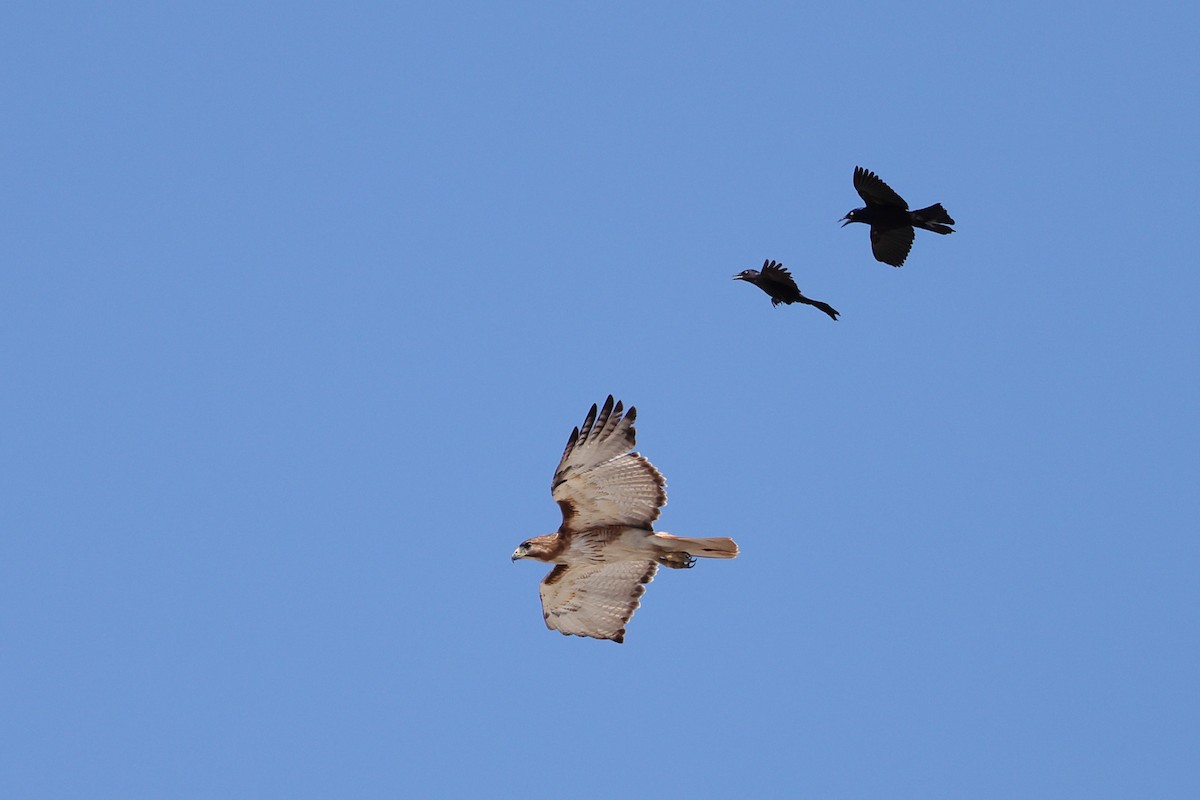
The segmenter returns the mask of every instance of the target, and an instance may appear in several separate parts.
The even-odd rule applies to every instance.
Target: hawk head
[[[521,543],[512,554],[512,562],[526,557],[547,562],[552,562],[555,556],[565,548],[565,544],[556,533],[532,538]]]

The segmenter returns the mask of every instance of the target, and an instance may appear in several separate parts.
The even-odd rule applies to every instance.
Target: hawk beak
[[[514,562],[522,557],[519,552],[520,551],[514,551],[513,555],[512,553],[511,561]]]

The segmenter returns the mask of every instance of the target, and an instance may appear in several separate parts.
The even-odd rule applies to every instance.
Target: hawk
[[[875,260],[897,267],[902,266],[914,241],[914,226],[944,235],[955,232],[950,226],[956,224],[940,203],[914,211],[909,211],[907,202],[874,173],[861,167],[855,167],[852,184],[867,206],[851,210],[843,219],[842,228],[854,221],[870,225],[870,239]]]
[[[634,451],[636,410],[633,406],[622,416],[622,404],[610,395],[601,409],[593,404],[583,423],[572,431],[550,488],[564,518],[557,532],[525,540],[514,550],[512,561],[528,558],[555,564],[540,585],[544,620],[549,628],[565,634],[623,642],[626,625],[640,603],[640,598],[660,565],[677,569],[692,567],[696,557],[735,558],[739,548],[730,538],[683,538],[651,530],[666,502],[665,479],[649,461]]]

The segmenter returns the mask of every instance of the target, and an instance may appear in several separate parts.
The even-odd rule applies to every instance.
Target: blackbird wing
[[[874,173],[862,167],[855,167],[853,181],[856,190],[868,206],[888,206],[908,210],[908,204],[880,178]]]

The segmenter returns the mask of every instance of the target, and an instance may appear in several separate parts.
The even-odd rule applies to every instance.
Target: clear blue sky
[[[1185,3],[867,3],[592,3],[10,4],[0,34],[0,246],[0,444],[0,795],[13,798],[644,797],[981,798],[1200,797],[1200,501],[1196,216],[1200,12]],[[661,530],[737,538],[742,557],[658,576],[620,646],[546,631],[537,600],[542,564],[508,562],[515,544],[559,525],[548,483],[571,427],[610,392],[639,409],[639,446],[670,482]],[[872,260],[865,226],[841,228],[856,164],[875,170],[914,206],[941,201],[959,223],[952,237],[921,233],[902,270]],[[786,263],[804,291],[842,311],[836,323],[811,307],[779,307],[730,275],[769,257]]]

